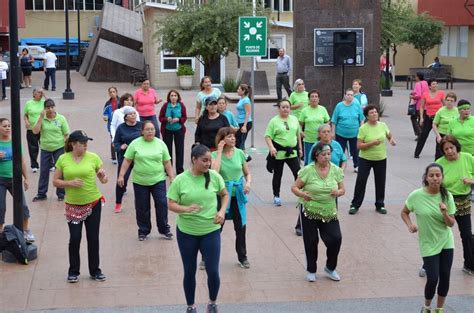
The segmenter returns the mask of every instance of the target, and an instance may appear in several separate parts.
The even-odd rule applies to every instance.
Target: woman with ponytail
[[[228,205],[229,197],[223,178],[215,171],[210,169],[211,163],[211,153],[208,147],[198,143],[192,148],[191,157],[192,167],[176,177],[169,188],[167,195],[169,209],[177,214],[176,223],[176,235],[184,269],[183,286],[187,304],[187,312],[196,313],[195,298],[197,262],[197,255],[200,250],[205,263],[205,267],[208,277],[209,301],[206,312],[217,313],[216,301],[220,285],[219,266],[221,240],[220,233],[221,226],[224,222],[226,209]],[[220,197],[220,204],[217,198]]]
[[[444,174],[442,166],[435,163],[428,165],[423,176],[423,187],[411,192],[407,199],[401,213],[401,218],[407,226],[410,233],[419,232],[419,238],[420,252],[423,259],[427,279],[424,294],[425,300],[421,311],[422,313],[433,312],[443,312],[443,308],[449,288],[451,267],[453,261],[454,241],[453,234],[451,229],[455,223],[454,215],[456,211],[455,203],[452,195],[443,185]],[[431,304],[437,288],[438,295],[436,311],[432,310]],[[410,213],[414,213],[416,217],[416,221],[417,225],[412,222],[410,217]]]

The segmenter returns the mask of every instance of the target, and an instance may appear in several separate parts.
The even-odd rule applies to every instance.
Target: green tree
[[[393,50],[393,59],[392,64],[395,65],[395,58],[397,51],[397,47],[402,44],[407,42],[407,34],[409,33],[408,24],[415,16],[412,6],[405,0],[391,1],[393,0],[382,0],[381,6],[382,10],[381,27],[381,48],[385,51],[390,48]]]
[[[236,0],[212,0],[198,6],[197,4],[187,2],[178,6],[176,13],[155,21],[156,29],[154,37],[160,44],[160,49],[168,49],[173,51],[175,55],[180,56],[196,57],[205,67],[207,71],[211,64],[218,62],[221,58],[238,49],[238,20],[239,16],[252,16],[252,6],[248,1]],[[257,15],[262,15],[261,5],[258,9]]]
[[[407,42],[413,45],[418,52],[422,55],[422,66],[425,66],[425,55],[432,49],[436,46],[441,44],[442,42],[443,23],[440,21],[435,19],[431,16],[425,12],[417,16],[408,23],[408,27],[409,31],[407,35]]]

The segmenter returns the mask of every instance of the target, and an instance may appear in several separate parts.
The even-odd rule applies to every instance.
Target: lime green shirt
[[[309,105],[302,110],[299,117],[299,121],[304,124],[304,142],[310,143],[314,143],[317,141],[318,131],[319,127],[323,124],[329,122],[330,118],[328,113],[325,107],[319,105],[315,108]]]
[[[422,257],[426,257],[439,254],[444,249],[454,249],[454,242],[452,230],[445,224],[444,219],[440,210],[439,205],[442,201],[441,194],[432,195],[425,191],[423,187],[412,192],[408,197],[405,204],[409,211],[415,213],[419,237],[420,252]],[[449,192],[446,205],[448,210],[448,215],[454,215],[456,209],[453,197]]]
[[[92,203],[102,197],[102,195],[97,186],[96,179],[96,173],[102,166],[102,162],[100,158],[97,154],[88,151],[87,150],[79,164],[73,158],[72,152],[67,152],[60,156],[56,163],[56,169],[62,171],[63,179],[66,180],[81,179],[83,182],[83,186],[79,188],[77,187],[65,187],[65,202],[70,204],[81,205]]]
[[[459,118],[454,120],[449,123],[448,134],[455,136],[457,140],[458,140],[462,147],[462,152],[467,152],[474,155],[474,116],[470,115],[469,117],[465,119],[462,124]]]
[[[300,134],[300,126],[298,120],[295,116],[291,115],[288,116],[287,121],[285,121],[278,115],[270,120],[268,124],[266,129],[265,136],[270,138],[274,141],[280,145],[284,147],[294,147],[298,144],[298,139],[297,139]],[[287,157],[285,156],[286,152],[284,151],[278,151],[276,157],[277,160],[282,160],[284,159],[297,157],[297,150],[293,150],[292,154]]]
[[[312,200],[306,202],[303,198],[299,198],[299,202],[303,204],[306,210],[315,215],[315,217],[324,221],[329,221],[337,218],[337,211],[336,198],[330,195],[331,191],[338,188],[338,184],[342,182],[344,177],[343,170],[337,166],[331,163],[328,174],[325,178],[321,177],[317,171],[315,163],[306,166],[299,171],[298,177],[305,184],[302,190],[311,194]]]
[[[448,133],[448,129],[449,123],[453,120],[457,119],[459,116],[459,112],[456,108],[448,109],[447,107],[443,106],[442,108],[438,110],[434,118],[433,123],[435,123],[438,128],[439,133],[445,135]]]
[[[451,161],[447,160],[444,156],[435,161],[442,166],[444,171],[444,175],[443,182],[446,188],[454,195],[467,195],[471,193],[471,185],[463,182],[463,178],[474,178],[474,158],[471,154],[464,152],[459,152],[459,156],[457,160]]]
[[[132,179],[134,183],[145,186],[151,186],[166,179],[166,174],[164,166],[164,162],[171,159],[167,146],[162,140],[155,137],[151,141],[147,141],[142,137],[137,138],[131,142],[126,151],[124,157],[134,162],[132,174]]]
[[[215,214],[219,211],[217,197],[225,188],[224,180],[215,170],[209,170],[210,178],[210,182],[207,190],[205,187],[205,179],[204,175],[194,176],[188,169],[175,178],[168,190],[167,195],[168,199],[172,200],[183,206],[189,206],[192,204],[198,204],[201,208],[198,212],[192,213],[177,213],[176,224],[180,231],[190,235],[199,236],[205,235],[220,229],[220,225],[214,223]]]
[[[24,115],[26,115],[28,119],[30,126],[31,127],[27,128],[31,130],[34,127],[38,120],[41,113],[44,109],[44,100],[43,98],[39,101],[37,101],[33,99],[28,100],[25,105],[24,111]]]
[[[304,105],[297,109],[291,109],[292,114],[299,118],[301,111],[308,106],[309,102],[308,93],[307,91],[299,92],[293,91],[295,92],[292,92],[289,98],[289,102],[290,102],[292,106],[303,103],[303,104]]]
[[[65,117],[60,114],[56,113],[56,115],[53,119],[43,118],[41,126],[40,137],[40,148],[45,151],[52,152],[64,147],[65,143],[65,136],[69,134],[69,126],[67,121]]]
[[[376,161],[383,160],[387,158],[386,145],[385,143],[386,137],[389,133],[389,130],[386,124],[378,121],[376,125],[371,125],[368,123],[363,124],[360,128],[357,138],[365,143],[378,139],[382,142],[378,145],[374,145],[365,150],[359,149],[359,157],[363,158],[367,160]]]
[[[222,153],[221,162],[219,173],[225,181],[239,181],[242,176],[243,176],[243,172],[242,168],[246,161],[246,157],[244,152],[240,149],[234,147],[234,151],[231,157],[227,157],[224,153]],[[217,150],[211,153],[212,158],[215,159],[217,158]]]

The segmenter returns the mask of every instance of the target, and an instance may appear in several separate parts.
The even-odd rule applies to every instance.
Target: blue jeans
[[[49,87],[49,79],[51,79],[52,89],[56,89],[56,79],[55,75],[56,71],[56,68],[47,68],[45,72],[45,77],[43,86],[47,91]]]
[[[7,190],[13,196],[12,178],[4,177],[0,177],[0,224],[5,224],[6,202],[6,194]],[[22,203],[24,219],[29,219],[30,215],[30,213],[27,205],[25,200],[24,193],[23,194],[22,199]]]
[[[64,155],[64,147],[51,152],[41,149],[40,158],[40,174],[38,186],[38,191],[37,195],[41,197],[47,196],[49,181],[50,169],[56,162],[63,153]],[[57,188],[56,193],[58,197],[64,197],[65,193],[64,188]]]
[[[133,183],[135,196],[135,201],[136,219],[138,227],[138,235],[148,235],[151,231],[152,226],[151,221],[151,209],[150,194],[153,198],[155,206],[156,221],[159,233],[166,234],[170,232],[170,227],[168,223],[168,212],[166,192],[166,181],[164,180],[150,186],[146,186],[135,183]]]
[[[305,166],[308,165],[309,162],[311,149],[314,144],[315,143],[304,142],[304,164]]]
[[[197,257],[198,251],[201,251],[206,267],[205,267],[208,277],[207,284],[208,282],[209,298],[212,301],[216,301],[220,286],[219,266],[221,241],[220,230],[218,230],[202,236],[196,236],[187,234],[180,231],[178,227],[176,227],[176,236],[183,264],[184,272],[183,284],[187,305],[193,305],[195,302],[196,276],[197,262]]]
[[[153,124],[155,128],[155,136],[158,138],[160,138],[160,129],[158,123],[158,119],[157,121],[156,113],[155,115],[147,116],[140,116],[140,119],[142,122],[148,120],[152,121]]]
[[[357,141],[357,137],[351,138],[347,138],[340,136],[336,134],[336,141],[340,144],[344,154],[347,146],[347,143],[349,143],[349,147],[350,153],[353,159],[354,168],[358,168],[358,162],[359,158],[358,156]]]

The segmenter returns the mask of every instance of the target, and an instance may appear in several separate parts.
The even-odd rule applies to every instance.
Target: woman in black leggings
[[[419,232],[419,236],[420,252],[423,260],[427,278],[424,294],[425,294],[425,300],[421,312],[423,313],[432,312],[443,312],[443,308],[449,289],[451,267],[453,260],[454,240],[451,228],[455,225],[455,220],[454,216],[456,208],[452,194],[443,186],[443,166],[433,163],[427,167],[423,176],[423,187],[411,192],[407,199],[401,213],[402,218],[411,233]],[[431,303],[437,289],[438,295],[436,311],[431,310]],[[416,220],[417,224],[413,224],[409,215],[412,211],[416,216]]]

